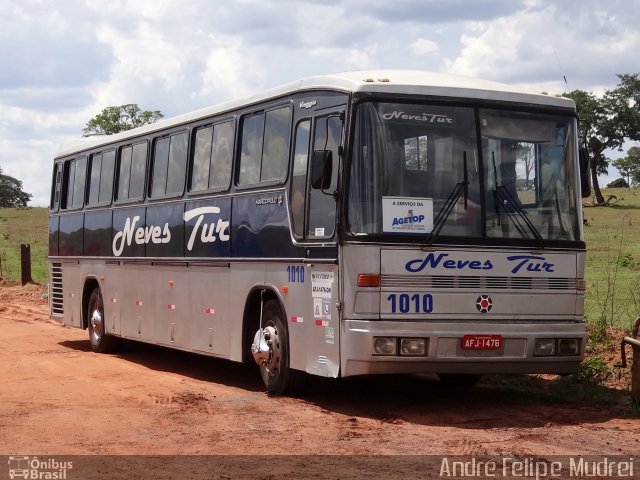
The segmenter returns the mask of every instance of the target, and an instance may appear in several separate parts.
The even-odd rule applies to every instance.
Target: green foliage
[[[27,193],[22,190],[22,182],[11,176],[2,174],[2,170],[0,168],[0,208],[7,208],[25,206],[31,199],[32,195]]]
[[[597,97],[592,93],[580,90],[575,90],[564,95],[571,98],[576,102],[579,118],[579,147],[587,150],[591,161],[591,167],[592,181],[597,203],[602,205],[604,201],[598,182],[597,175],[606,174],[610,161],[605,155],[606,150],[615,148],[620,149],[626,140],[640,140],[640,74],[626,74],[618,76],[620,83],[615,89],[607,90],[601,98]]]
[[[619,178],[607,184],[607,188],[628,188],[629,186],[628,181],[622,178]],[[614,165],[615,167],[615,163],[614,161]]]
[[[142,111],[137,104],[126,104],[124,105],[107,107],[89,121],[83,130],[84,136],[95,135],[110,135],[155,122],[164,117],[160,111]]]
[[[627,179],[627,183],[630,185],[640,185],[640,147],[634,146],[627,151],[627,156],[616,159],[612,163]]]
[[[604,382],[612,373],[611,368],[607,363],[607,362],[597,355],[593,355],[586,358],[580,366],[577,376],[578,380],[585,383],[600,384]]]

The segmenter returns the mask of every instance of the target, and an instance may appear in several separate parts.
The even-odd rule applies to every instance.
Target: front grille
[[[64,298],[63,289],[62,263],[53,263],[51,269],[50,299],[51,305],[51,316],[63,316],[64,312],[63,307],[63,300]]]
[[[381,278],[381,288],[415,288],[438,289],[471,289],[494,290],[576,290],[576,278],[545,278],[523,277],[482,277],[460,276],[415,276],[383,274]]]

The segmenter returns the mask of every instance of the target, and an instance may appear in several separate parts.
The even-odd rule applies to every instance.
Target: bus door
[[[309,347],[306,351],[306,368],[308,372],[324,376],[337,377],[339,373],[339,311],[336,305],[339,301],[336,224],[338,179],[342,161],[344,130],[344,106],[319,112],[313,120],[307,184],[306,209],[307,215],[305,237],[307,262],[306,267],[307,310],[310,314],[311,321],[306,330],[306,343]]]

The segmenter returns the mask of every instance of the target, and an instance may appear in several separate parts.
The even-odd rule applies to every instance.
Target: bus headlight
[[[534,352],[534,356],[551,356],[555,354],[555,339],[551,338],[539,338],[535,340]]]
[[[396,355],[397,349],[397,343],[396,338],[392,337],[374,337],[374,344],[373,346],[374,350],[374,354],[379,355]]]
[[[400,355],[411,356],[426,356],[426,343],[425,339],[421,338],[400,338]]]
[[[579,355],[580,351],[580,344],[579,339],[573,338],[565,338],[561,339],[558,339],[558,355],[569,356],[575,356]]]

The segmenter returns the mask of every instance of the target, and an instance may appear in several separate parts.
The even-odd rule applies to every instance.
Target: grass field
[[[597,327],[614,326],[629,330],[636,317],[640,316],[640,189],[606,189],[602,191],[606,197],[613,194],[618,198],[610,207],[587,207],[583,209],[586,224],[584,228],[588,249],[586,274],[587,288],[585,313],[588,322]],[[35,281],[43,283],[47,281],[46,261],[47,251],[47,220],[48,210],[44,208],[28,208],[24,209],[0,209],[0,276],[15,279],[20,279],[20,243],[31,243],[32,275]]]
[[[640,189],[603,189],[605,198],[611,195],[617,197],[609,207],[584,207],[583,213],[586,220],[585,237],[587,244],[587,258],[586,273],[587,289],[585,315],[590,324],[601,327],[614,326],[629,330],[635,318],[640,317]]]
[[[32,274],[33,280],[40,283],[45,283],[47,279],[48,230],[48,208],[21,208],[19,209],[0,209],[0,277],[19,280],[21,276],[20,263],[20,244],[31,244]]]

